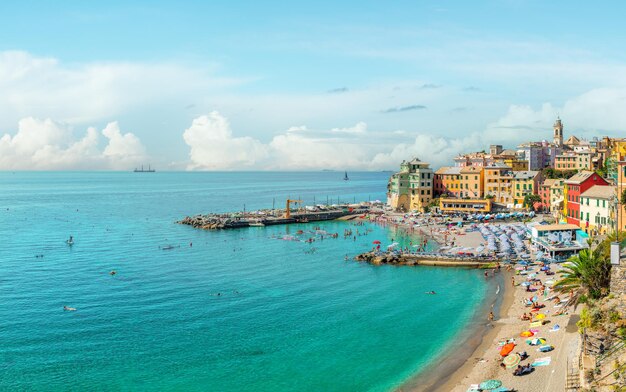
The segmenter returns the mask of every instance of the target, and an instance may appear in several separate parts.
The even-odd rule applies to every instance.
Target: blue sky
[[[481,149],[494,142],[514,144],[529,138],[538,140],[550,137],[550,126],[557,114],[562,116],[568,131],[587,137],[604,134],[617,135],[626,124],[620,108],[625,95],[625,34],[621,19],[626,7],[621,2],[509,1],[446,1],[272,2],[268,1],[210,2],[24,2],[0,5],[0,107],[0,135],[7,134],[0,150],[13,164],[0,160],[0,168],[73,168],[86,164],[94,168],[123,168],[135,161],[148,160],[168,169],[386,168],[405,155],[419,155],[439,166],[464,149]],[[102,140],[94,139],[88,152],[72,146],[85,138],[88,127],[94,127]],[[121,143],[101,133],[111,122],[117,122]],[[20,137],[20,119],[35,118],[23,134],[43,137]],[[25,157],[43,149],[40,162]],[[132,149],[122,143],[126,134],[133,136]],[[55,124],[52,128],[41,125],[48,118]],[[37,146],[20,144],[38,138]],[[346,149],[358,158],[343,156]],[[51,159],[53,150],[63,159]]]

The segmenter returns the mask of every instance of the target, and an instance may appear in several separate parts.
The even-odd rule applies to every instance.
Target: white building
[[[612,199],[615,195],[615,187],[608,185],[595,185],[580,195],[580,210],[581,214],[580,225],[585,232],[591,232],[595,230],[600,234],[604,234],[614,225],[611,217]]]

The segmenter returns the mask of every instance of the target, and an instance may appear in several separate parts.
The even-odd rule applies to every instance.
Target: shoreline
[[[458,383],[476,364],[482,352],[486,351],[501,327],[497,321],[503,317],[503,313],[508,314],[514,299],[514,292],[506,284],[512,274],[507,271],[503,270],[496,278],[494,282],[486,282],[489,286],[485,299],[475,311],[468,324],[457,336],[432,362],[405,381],[395,390],[401,392],[450,391],[452,386]],[[487,322],[489,312],[493,310],[496,317],[496,322]],[[498,286],[501,291],[496,295]]]

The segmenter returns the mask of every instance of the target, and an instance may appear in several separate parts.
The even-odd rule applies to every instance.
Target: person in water
[[[76,308],[65,306],[63,308],[64,311],[76,311]]]
[[[490,311],[488,318],[489,321],[493,321],[494,319],[494,315],[492,311]]]
[[[428,291],[430,292],[426,292],[426,294],[434,295],[437,293],[434,291]]]

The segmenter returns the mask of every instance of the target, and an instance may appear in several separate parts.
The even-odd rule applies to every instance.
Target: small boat
[[[167,245],[163,247],[160,248],[163,250],[170,250],[175,248],[179,248],[180,246]]]
[[[348,175],[347,174],[347,170],[344,175],[344,181],[348,181],[349,179]]]

